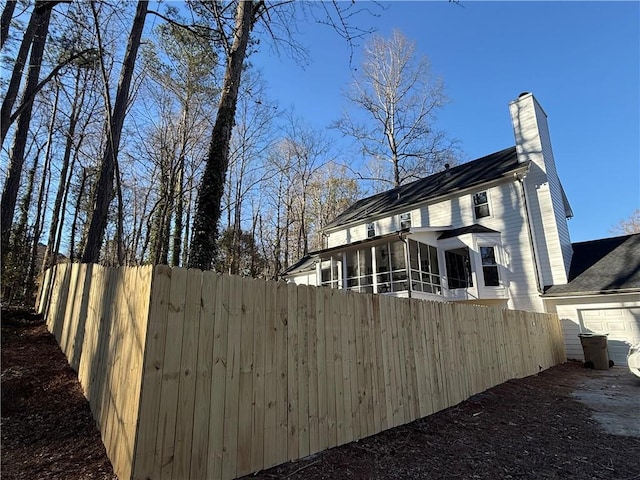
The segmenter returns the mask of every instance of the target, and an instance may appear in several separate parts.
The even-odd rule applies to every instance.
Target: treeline
[[[3,68],[1,125],[3,190],[2,197],[2,301],[31,298],[38,274],[56,261],[97,261],[108,266],[154,264],[209,267],[229,273],[273,278],[309,251],[323,247],[321,228],[369,188],[362,180],[372,177],[348,168],[351,162],[337,151],[330,131],[318,130],[269,99],[264,81],[249,60],[262,41],[278,39],[285,54],[299,55],[303,52],[293,36],[292,18],[315,22],[312,12],[333,26],[351,43],[369,31],[345,22],[350,4],[307,4],[304,8],[295,2],[266,3],[259,1],[167,3],[163,11],[152,11],[147,1],[128,2],[7,1],[2,12],[1,43]],[[393,179],[399,169],[388,168],[374,180]],[[238,51],[238,36],[246,34],[246,51]],[[226,145],[219,142],[226,128],[230,133]],[[206,225],[209,218],[217,219],[214,225]]]

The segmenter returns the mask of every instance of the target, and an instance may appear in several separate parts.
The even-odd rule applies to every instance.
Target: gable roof
[[[412,182],[360,200],[356,202],[349,207],[325,227],[326,229],[357,221],[363,221],[369,217],[381,215],[401,208],[445,195],[460,190],[492,181],[508,175],[523,167],[527,167],[529,163],[519,163],[515,146],[503,150]]]
[[[439,240],[456,237],[466,234],[473,233],[501,233],[489,228],[478,224],[474,224],[472,225],[458,228],[446,231],[438,237]]]
[[[633,290],[640,290],[640,234],[632,234],[624,236],[608,238],[572,244],[573,248],[573,254],[569,274],[569,282],[564,285],[555,285],[548,288],[543,296],[568,296],[605,293],[615,293]]]

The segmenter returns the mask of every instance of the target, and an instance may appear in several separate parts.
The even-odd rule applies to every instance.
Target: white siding
[[[423,219],[427,219],[431,225],[450,225],[453,229],[477,223],[501,233],[501,242],[508,257],[505,267],[508,276],[507,281],[509,292],[508,308],[535,311],[545,311],[537,287],[529,236],[519,184],[510,181],[487,189],[489,197],[490,217],[474,219],[472,200],[473,194],[484,189],[478,189],[459,197],[423,207],[421,210]]]
[[[291,274],[286,277],[288,281],[297,285],[304,285],[317,286],[317,277],[316,270],[314,269],[310,271],[295,274]]]
[[[488,188],[479,188],[454,198],[447,199],[412,210],[412,227],[449,226],[454,229],[477,223],[501,233],[501,242],[508,258],[505,267],[507,274],[506,282],[509,290],[508,308],[532,311],[545,311],[536,284],[536,279],[528,229],[526,224],[522,196],[519,184],[508,179],[505,183]],[[332,233],[329,238],[329,247],[342,245],[366,238],[366,223]],[[475,220],[472,202],[473,194],[487,190],[489,198],[490,216]],[[397,214],[377,221],[378,235],[398,231]],[[430,241],[424,242],[432,244],[439,234],[430,234]],[[412,238],[419,239],[413,234]]]
[[[330,248],[347,244],[366,239],[367,237],[367,225],[370,221],[346,227],[342,229],[329,233],[327,240],[327,248]],[[370,220],[376,224],[376,235],[383,235],[395,232],[400,230],[400,213],[397,213],[386,217]],[[420,209],[415,207],[415,209],[407,210],[401,212],[402,213],[411,212],[412,227],[421,226]]]

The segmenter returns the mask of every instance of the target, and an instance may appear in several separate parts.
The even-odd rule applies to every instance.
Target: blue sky
[[[576,242],[612,236],[609,229],[640,206],[640,2],[462,2],[462,7],[442,0],[429,2],[390,2],[378,18],[362,17],[386,37],[395,27],[416,43],[418,53],[430,57],[433,72],[442,77],[451,103],[439,114],[438,127],[460,141],[465,161],[485,155],[515,144],[507,104],[524,91],[532,91],[547,113],[558,171],[574,212],[569,224],[572,241]],[[310,64],[305,68],[264,48],[251,58],[268,82],[270,96],[318,128],[325,127],[338,118],[346,104],[341,93],[351,80],[350,68],[359,66],[359,50],[355,51],[353,65],[349,66],[349,51],[344,41],[326,27],[305,24],[302,39],[309,49]]]

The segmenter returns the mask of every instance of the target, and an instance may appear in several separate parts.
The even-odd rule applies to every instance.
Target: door
[[[608,333],[608,343],[609,357],[614,361],[616,365],[627,366],[626,357],[628,352],[629,344],[640,343],[640,307],[630,307],[626,308],[588,309],[579,310],[580,320],[581,332]]]

